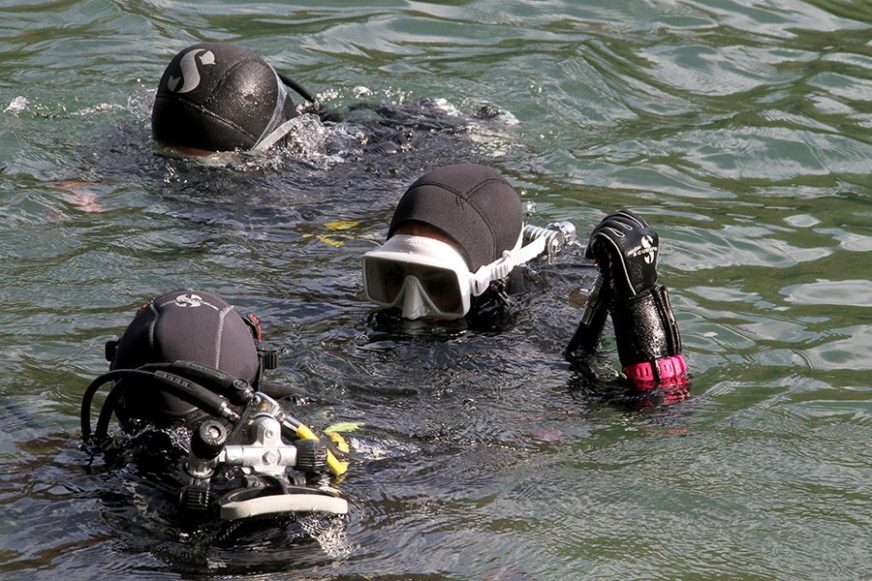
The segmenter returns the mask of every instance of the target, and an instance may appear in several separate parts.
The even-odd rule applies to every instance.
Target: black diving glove
[[[659,251],[659,238],[656,232],[645,220],[628,210],[620,210],[604,218],[592,233],[586,251],[586,256],[595,260],[603,278],[600,294],[610,294],[609,300],[599,302],[606,304],[613,322],[620,361],[627,375],[637,385],[641,381],[658,383],[684,374],[686,370],[681,353],[681,340],[669,300],[667,289],[657,283],[657,258]]]
[[[659,236],[644,220],[628,210],[620,210],[604,218],[591,234],[585,253],[586,257],[595,259],[603,275],[610,280],[617,300],[626,300],[654,287],[657,279],[656,264],[659,251]]]

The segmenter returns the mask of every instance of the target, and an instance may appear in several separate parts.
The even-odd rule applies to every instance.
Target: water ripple
[[[431,2],[234,2],[59,0],[0,7],[0,309],[1,493],[7,530],[0,570],[11,577],[141,577],[240,576],[458,578],[868,578],[870,371],[869,285],[862,260],[872,247],[869,231],[871,16],[864,4],[828,0],[573,2],[568,0]],[[90,378],[106,369],[102,344],[122,331],[139,304],[160,291],[188,284],[210,288],[263,317],[268,340],[283,356],[275,376],[300,390],[295,412],[317,426],[354,421],[355,466],[341,486],[353,508],[345,520],[306,519],[248,531],[190,530],[174,520],[156,475],[86,457],[77,444],[79,396]],[[435,164],[479,160],[494,164],[522,189],[536,220],[573,219],[583,238],[607,211],[630,206],[652,221],[661,236],[660,281],[669,286],[693,374],[690,399],[664,409],[645,405],[621,392],[614,336],[608,328],[594,366],[604,385],[595,385],[560,359],[590,277],[575,259],[539,269],[537,292],[517,301],[515,315],[501,327],[389,325],[373,315],[360,290],[359,256],[383,238],[394,204],[408,183]],[[303,116],[292,146],[261,157],[224,155],[210,165],[156,156],[148,128],[155,83],[172,54],[189,44],[204,40],[237,42],[254,50],[344,112],[360,101],[404,110],[402,119],[380,134],[365,111],[334,127]],[[415,130],[411,145],[382,138],[398,128]],[[473,117],[484,104],[504,112],[492,121]],[[433,107],[414,110],[424,96]]]

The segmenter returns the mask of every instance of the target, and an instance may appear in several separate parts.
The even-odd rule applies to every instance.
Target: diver
[[[525,227],[522,222],[522,206],[518,192],[494,169],[479,164],[454,164],[435,169],[416,180],[402,196],[394,212],[384,245],[363,255],[364,290],[369,299],[384,308],[393,308],[406,319],[437,319],[445,321],[477,316],[483,312],[489,317],[497,316],[501,306],[525,287],[524,271],[515,267],[547,254],[552,255],[574,238],[574,228],[569,222],[559,223],[551,232],[535,227]]]
[[[207,156],[217,152],[240,151],[261,152],[286,142],[298,126],[297,117],[307,113],[317,115],[321,122],[337,123],[341,121],[360,124],[366,128],[367,151],[378,155],[408,148],[416,141],[416,132],[458,132],[464,129],[464,122],[444,114],[433,99],[424,98],[414,101],[405,107],[395,108],[364,102],[352,104],[344,115],[326,107],[300,83],[278,71],[252,51],[229,43],[202,43],[185,48],[170,61],[159,82],[151,116],[152,136],[158,144],[173,152],[194,156]],[[475,114],[479,118],[494,118],[502,113],[491,107],[483,107]],[[295,106],[291,92],[301,96],[304,102]]]
[[[300,84],[277,71],[263,59],[250,50],[227,43],[204,43],[191,46],[178,53],[167,66],[159,82],[152,111],[152,136],[159,144],[189,155],[208,155],[214,152],[237,150],[254,151],[267,149],[283,138],[291,129],[290,121],[299,114],[288,89],[300,95],[308,105],[302,109],[319,113],[327,120],[333,114],[319,105],[313,95]]]
[[[105,352],[111,371],[95,379],[84,393],[81,411],[82,436],[88,446],[109,452],[118,447],[140,446],[161,465],[154,471],[166,479],[168,471],[174,473],[178,507],[187,516],[233,520],[263,515],[303,512],[345,514],[348,505],[333,485],[347,471],[347,445],[337,433],[321,437],[287,412],[279,400],[293,393],[286,387],[264,381],[263,372],[276,366],[276,353],[263,347],[259,320],[253,315],[242,315],[219,295],[198,289],[180,289],[157,296],[140,308],[118,341],[108,341]],[[111,384],[93,430],[90,410],[96,394],[105,384]],[[120,434],[108,433],[113,413],[122,427]]]
[[[370,301],[407,319],[456,320],[480,315],[484,309],[491,318],[512,294],[524,289],[524,265],[542,257],[552,259],[558,251],[575,243],[575,227],[569,222],[560,222],[544,227],[524,223],[519,193],[495,170],[479,164],[455,164],[435,169],[416,180],[402,196],[393,215],[384,244],[365,254],[362,260],[364,291]],[[598,272],[576,331],[563,354],[573,365],[582,365],[597,349],[607,318],[611,316],[621,365],[630,383],[640,391],[677,386],[682,389],[688,383],[687,368],[681,352],[681,341],[666,287],[657,283],[658,234],[647,222],[629,210],[621,210],[604,218],[591,234],[584,252],[585,259],[595,261]]]

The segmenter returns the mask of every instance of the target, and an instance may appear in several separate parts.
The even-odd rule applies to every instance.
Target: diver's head
[[[221,297],[214,293],[191,289],[179,289],[156,297],[140,308],[114,348],[106,351],[113,370],[137,369],[144,365],[187,361],[209,367],[257,386],[261,368],[258,352],[260,333],[257,321],[245,318]],[[186,422],[201,415],[199,408],[161,390],[158,383],[132,376],[119,381],[134,383],[126,386],[115,413],[125,426],[132,418],[163,426]]]
[[[296,110],[285,86],[289,82],[296,90],[296,84],[279,74],[265,61],[250,50],[227,43],[203,43],[186,48],[175,56],[165,70],[158,86],[152,113],[152,132],[154,139],[162,145],[174,148],[184,153],[203,154],[221,151],[254,149],[287,121],[296,116]],[[307,100],[310,96],[303,90],[303,95]]]
[[[402,308],[404,318],[415,319],[424,317],[447,319],[461,318],[469,312],[472,297],[482,295],[492,282],[505,278],[515,266],[525,261],[519,259],[522,236],[522,209],[519,194],[496,170],[477,164],[459,164],[441,167],[426,174],[411,185],[402,197],[394,213],[385,245],[364,255],[363,264],[365,290],[369,299],[382,306]]]

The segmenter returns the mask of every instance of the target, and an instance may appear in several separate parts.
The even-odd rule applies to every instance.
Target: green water
[[[829,0],[586,2],[518,1],[257,3],[83,0],[0,6],[0,483],[0,573],[5,578],[188,578],[199,573],[270,578],[637,579],[862,579],[872,577],[872,388],[867,374],[872,370],[872,258],[872,3]],[[360,457],[342,487],[352,506],[343,522],[305,521],[310,540],[220,546],[178,533],[147,500],[152,492],[132,467],[111,471],[79,451],[78,407],[83,389],[106,365],[101,351],[150,296],[183,285],[203,286],[260,315],[283,360],[274,377],[312,393],[296,414],[322,427],[334,421],[363,422],[353,441]],[[543,220],[570,218],[584,234],[608,211],[630,206],[655,224],[663,244],[660,279],[670,287],[693,377],[692,398],[674,406],[640,410],[602,400],[559,357],[578,319],[577,276],[556,266],[542,269],[543,291],[525,298],[518,323],[503,332],[387,334],[373,325],[357,274],[360,255],[381,237],[403,187],[431,166],[458,160],[483,160],[506,173]],[[172,54],[200,40],[236,42],[256,51],[340,109],[364,98],[398,107],[421,97],[439,98],[466,117],[488,104],[508,113],[457,134],[423,134],[411,150],[370,157],[345,134],[330,134],[350,148],[334,157],[314,131],[293,155],[210,169],[153,155],[148,124],[154,88]],[[614,344],[607,341],[599,367],[616,367]]]

